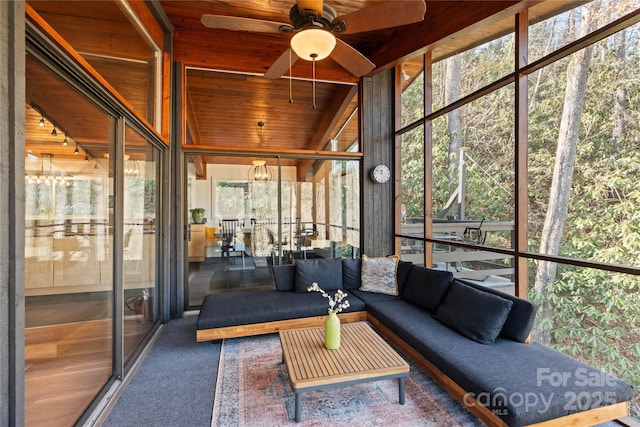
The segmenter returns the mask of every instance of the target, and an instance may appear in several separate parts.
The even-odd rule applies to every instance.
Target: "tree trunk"
[[[585,92],[592,52],[592,45],[574,54],[567,68],[567,83],[565,93],[563,111],[560,126],[554,170],[547,212],[542,232],[540,247],[540,253],[552,255],[558,254],[568,210],[582,112],[584,104]],[[536,294],[542,298],[538,313],[538,319],[532,334],[534,340],[544,343],[549,343],[551,339],[552,318],[551,307],[547,297],[549,286],[555,281],[557,268],[557,264],[553,262],[540,261],[536,272],[535,285]],[[595,15],[592,8],[598,7],[591,4],[584,7],[580,22],[580,37],[590,32],[595,23]]]

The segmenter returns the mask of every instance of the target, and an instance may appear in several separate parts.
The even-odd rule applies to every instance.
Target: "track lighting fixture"
[[[67,146],[68,144],[68,137],[66,133],[65,132],[65,136],[63,142],[62,141],[63,146]]]
[[[41,116],[41,118],[39,122],[38,121],[38,126],[40,127],[44,127],[45,125],[45,121],[44,116]]]
[[[55,126],[54,126],[51,132],[51,136],[57,136],[57,130]]]
[[[74,155],[78,155],[79,154],[79,150],[77,142],[75,147],[74,154]]]

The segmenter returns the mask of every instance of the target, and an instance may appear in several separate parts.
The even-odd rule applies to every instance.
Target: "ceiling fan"
[[[283,75],[298,58],[314,62],[329,56],[349,72],[358,77],[368,74],[376,65],[348,44],[337,38],[334,34],[349,34],[394,27],[422,21],[426,10],[425,0],[398,0],[375,3],[371,6],[338,17],[334,9],[322,0],[296,0],[289,13],[290,24],[258,19],[223,15],[203,15],[201,21],[205,27],[238,31],[278,33],[295,33],[291,40],[290,47],[271,66],[263,76],[270,78],[277,78]]]

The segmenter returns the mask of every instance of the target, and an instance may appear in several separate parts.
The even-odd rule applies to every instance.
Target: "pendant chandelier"
[[[270,167],[266,164],[266,160],[262,159],[258,159],[252,161],[253,166],[249,170],[248,175],[249,181],[263,182],[267,182],[271,181],[272,177],[272,171]],[[259,121],[257,124],[260,130],[260,150],[263,146],[263,129],[265,124],[263,121]]]

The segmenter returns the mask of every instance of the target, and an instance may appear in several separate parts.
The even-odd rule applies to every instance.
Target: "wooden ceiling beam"
[[[403,27],[391,38],[385,43],[368,44],[360,49],[378,66],[376,72],[389,68],[405,60],[431,50],[443,44],[451,43],[452,39],[486,25],[489,21],[496,22],[509,16],[516,12],[541,2],[541,0],[528,0],[522,1],[508,0],[503,1],[427,1],[427,9],[424,21]]]

